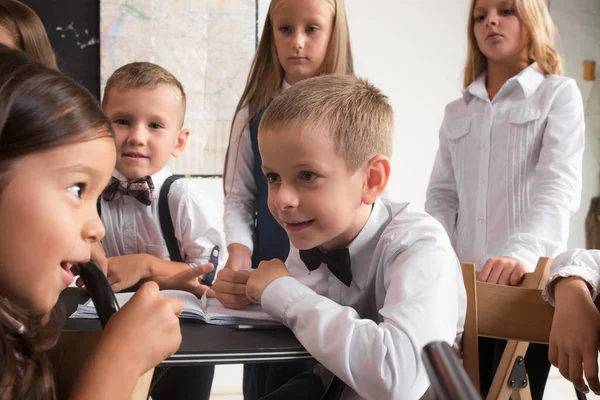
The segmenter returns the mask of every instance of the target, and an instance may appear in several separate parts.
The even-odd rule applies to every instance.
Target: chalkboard
[[[43,22],[52,45],[56,53],[59,67],[64,73],[83,85],[98,98],[100,94],[100,7],[99,0],[22,0],[22,2],[32,8],[38,15]]]

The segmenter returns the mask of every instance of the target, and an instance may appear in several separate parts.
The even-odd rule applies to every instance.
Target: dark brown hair
[[[0,26],[5,29],[19,48],[27,53],[31,57],[53,68],[57,68],[56,56],[50,43],[45,29],[42,22],[36,13],[30,8],[19,1],[15,0],[0,0]]]
[[[0,45],[0,199],[10,174],[10,168],[13,162],[24,156],[74,142],[112,136],[112,129],[109,121],[92,95],[84,88],[59,72],[38,61],[31,60],[26,53]],[[21,309],[0,294],[0,398],[4,400],[31,399],[55,399],[53,380],[46,354],[47,350],[55,345],[61,328],[62,314],[55,309],[45,316],[33,315],[27,310]]]

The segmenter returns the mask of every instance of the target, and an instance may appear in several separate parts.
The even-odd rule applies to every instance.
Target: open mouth
[[[66,287],[67,286],[68,286],[73,282],[74,278],[73,272],[71,270],[73,266],[73,263],[64,261],[60,263],[60,264],[62,272],[62,277]]]

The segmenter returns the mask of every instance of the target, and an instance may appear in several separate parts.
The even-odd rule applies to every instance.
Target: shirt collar
[[[370,267],[377,245],[384,230],[388,224],[390,216],[381,200],[377,200],[374,204],[370,215],[365,225],[348,247],[350,253],[352,274],[354,283],[362,290],[365,286],[369,277]]]
[[[283,78],[282,84],[280,90],[282,94],[284,92],[291,87],[291,85],[284,79]]]
[[[168,177],[172,175],[168,166],[165,166],[159,171],[151,176],[154,187],[155,194],[160,188],[164,182]],[[122,181],[127,181],[128,179],[116,169],[113,172],[112,176]]]
[[[544,79],[544,75],[540,70],[537,61],[524,69],[518,74],[509,79],[503,86],[501,89],[509,87],[516,83],[519,84],[526,98],[532,95],[537,89]],[[485,71],[464,90],[463,97],[467,103],[472,95],[484,100],[489,101],[489,96],[486,87],[486,83],[487,71]]]

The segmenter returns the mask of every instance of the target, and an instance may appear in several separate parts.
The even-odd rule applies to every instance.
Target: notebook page
[[[174,298],[181,300],[184,306],[182,313],[179,317],[183,318],[192,318],[204,320],[204,315],[205,315],[200,302],[193,294],[185,291],[173,290],[163,290],[159,292],[161,296],[165,297]],[[91,299],[82,305],[79,305],[77,310],[69,318],[97,318],[97,314],[92,300]],[[134,293],[132,292],[125,293],[115,293],[115,297],[120,308],[128,302],[133,297]]]
[[[205,307],[208,318],[207,322],[217,324],[232,324],[256,321],[268,321],[272,323],[276,321],[266,313],[265,313],[260,305],[256,304],[252,304],[240,310],[232,309],[224,307],[216,298],[207,298],[205,294],[201,300],[203,307]]]

